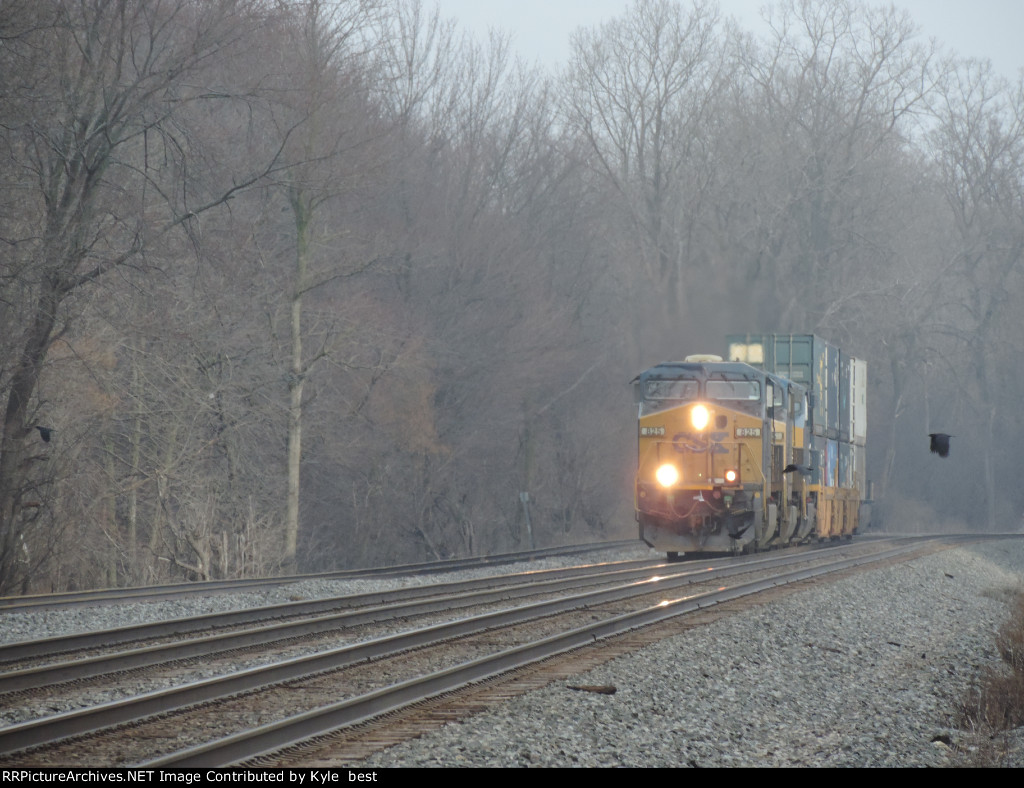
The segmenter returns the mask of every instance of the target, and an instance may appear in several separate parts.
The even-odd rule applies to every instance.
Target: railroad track
[[[651,567],[661,565],[661,561],[646,559],[564,569],[538,570],[442,583],[420,585],[241,609],[171,620],[162,620],[101,631],[80,633],[0,645],[0,669],[12,671],[62,659],[81,661],[99,650],[110,650],[130,644],[158,642],[187,635],[199,636],[222,630],[253,632],[253,627],[278,625],[279,639],[301,635],[303,623],[333,614],[344,616],[343,611],[385,608],[377,617],[385,619],[421,612],[478,604],[483,601],[509,599],[533,593],[532,589],[583,586],[590,580],[597,582],[642,575]],[[350,615],[344,624],[360,623],[368,614]],[[0,692],[15,688],[0,676]],[[242,640],[225,637],[224,642],[238,645]],[[288,621],[299,622],[299,626],[287,626]]]
[[[269,587],[287,585],[307,580],[336,580],[375,579],[414,575],[426,575],[485,567],[492,567],[552,557],[562,557],[635,546],[636,540],[619,541],[523,551],[480,557],[472,557],[406,565],[251,579],[218,580],[187,582],[128,588],[115,588],[37,595],[0,597],[0,613],[13,612],[26,612],[103,604],[121,604],[127,601],[149,602],[223,593],[235,593],[248,590],[265,590]]]
[[[219,655],[231,655],[301,641],[315,645],[343,633],[348,641],[373,637],[372,625],[421,620],[430,616],[448,618],[457,611],[480,611],[486,606],[496,607],[594,586],[623,584],[647,578],[659,563],[647,560],[556,570],[547,570],[299,602],[153,623],[0,646],[0,698],[17,692],[19,698],[44,696],[44,690],[66,690],[78,683],[144,668],[204,660]],[[133,649],[113,650],[119,644],[137,644]],[[106,645],[105,653],[94,653]],[[188,633],[196,637],[180,639]]]
[[[826,550],[808,550],[710,562],[576,572],[576,577],[545,577],[546,587],[519,585],[515,607],[508,607],[510,589],[481,591],[489,598],[462,606],[458,615],[443,612],[445,604],[464,603],[472,591],[397,605],[429,603],[435,620],[382,636],[364,632],[361,640],[331,647],[318,644],[316,653],[277,659],[243,670],[225,668],[222,675],[0,729],[0,765],[222,765],[259,758],[341,728],[353,735],[382,714],[408,716],[404,710],[437,703],[428,698],[456,693],[482,682],[493,683],[508,672],[544,674],[528,666],[600,644],[631,642],[641,628],[791,584],[884,561],[898,560],[949,544],[949,540],[903,540],[899,542],[868,542]],[[396,607],[390,621],[426,614]],[[165,673],[177,680],[176,662],[163,662]],[[373,626],[390,620],[377,610]],[[117,682],[117,673],[100,673],[109,682]],[[17,691],[31,690],[31,681]]]

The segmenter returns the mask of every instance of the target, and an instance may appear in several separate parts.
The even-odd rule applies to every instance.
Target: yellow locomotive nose
[[[667,463],[662,465],[656,470],[655,475],[659,483],[664,487],[668,488],[673,486],[679,481],[680,475],[678,469],[672,464]]]

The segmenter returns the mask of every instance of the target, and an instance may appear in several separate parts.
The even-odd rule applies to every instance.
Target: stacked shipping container
[[[808,334],[738,334],[727,336],[728,360],[744,362],[801,384],[810,391],[808,464],[812,469],[808,489],[817,512],[817,528],[819,536],[851,535],[869,512],[860,510],[867,497],[866,460],[866,363],[849,355],[817,336]]]

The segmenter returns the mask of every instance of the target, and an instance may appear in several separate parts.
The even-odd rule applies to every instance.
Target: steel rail
[[[0,614],[8,612],[22,612],[82,605],[122,603],[126,601],[153,601],[201,594],[229,593],[289,584],[310,580],[343,580],[387,577],[396,575],[429,574],[490,566],[637,546],[637,541],[632,539],[612,542],[542,549],[404,565],[314,573],[241,580],[210,580],[135,587],[98,589],[89,591],[34,595],[0,597]]]
[[[7,753],[184,707],[335,669],[450,639],[592,605],[614,601],[649,593],[657,588],[667,591],[695,583],[813,559],[822,554],[803,553],[769,556],[754,561],[694,570],[680,567],[680,572],[508,609],[478,615],[276,663],[92,707],[15,725],[0,729],[0,753]],[[919,548],[921,542],[917,542],[871,556],[869,560],[878,560]],[[868,560],[858,557],[841,562]]]
[[[450,668],[247,731],[174,753],[140,764],[139,768],[226,766],[261,757],[318,736],[392,712],[440,694],[447,693],[577,648],[673,617],[780,586],[896,557],[920,549],[921,544],[900,546],[871,556],[862,556],[839,560],[817,568],[806,568],[690,597],[665,601],[642,610],[613,616],[596,623],[509,649]]]
[[[706,579],[715,566],[692,569],[687,565],[644,562],[645,566],[633,569],[617,569],[614,563],[604,571],[594,572],[592,566],[477,579],[441,585],[417,587],[421,595],[416,602],[386,602],[354,611],[330,612],[355,600],[379,600],[393,594],[399,598],[410,594],[411,589],[333,598],[159,622],[111,630],[13,644],[0,648],[0,662],[8,661],[9,653],[20,659],[57,656],[73,648],[95,647],[236,624],[301,615],[316,617],[151,646],[24,669],[0,672],[0,693],[29,690],[183,660],[212,655],[416,615],[420,615],[550,593],[568,588],[636,580],[658,570],[674,567],[665,577],[695,576],[692,582]],[[717,568],[719,572],[731,565],[743,567],[739,571],[751,571],[766,563],[777,565],[782,561],[811,560],[807,552],[742,561],[726,558]],[[421,597],[431,591],[433,596]]]
[[[402,602],[427,599],[426,604],[434,597],[468,595],[475,590],[494,588],[510,589],[522,585],[556,581],[548,578],[578,578],[612,576],[617,572],[640,575],[649,570],[665,566],[664,562],[642,560],[622,563],[640,565],[634,569],[618,569],[619,563],[559,569],[545,569],[506,575],[493,575],[444,583],[415,585],[372,592],[235,610],[137,624],[0,645],[0,670],[4,664],[27,659],[54,659],[68,653],[121,645],[231,626],[260,624],[305,616],[326,615],[353,608],[396,606]],[[18,688],[3,685],[5,673],[0,673],[0,692]],[[607,568],[595,572],[595,566]]]
[[[52,658],[68,652],[118,645],[170,635],[179,635],[232,626],[258,624],[295,617],[331,613],[342,609],[393,604],[405,600],[491,588],[506,588],[525,583],[544,582],[544,578],[581,576],[594,572],[595,564],[582,567],[541,570],[505,575],[498,575],[440,584],[426,584],[395,589],[375,591],[206,614],[186,618],[170,619],[91,632],[86,632],[0,645],[0,665],[29,658],[40,659]],[[665,565],[663,561],[640,560],[602,564],[612,571],[631,571],[638,572]],[[624,564],[639,564],[636,570],[613,569]]]
[[[493,590],[480,590],[437,595],[437,587],[423,586],[436,594],[414,602],[398,602],[243,630],[145,647],[116,653],[37,667],[0,673],[0,693],[42,688],[63,683],[183,660],[206,656],[364,625],[384,622],[396,619],[510,600],[582,586],[625,581],[646,576],[657,569],[643,568],[602,573],[577,574],[567,578],[544,580],[519,577],[519,582],[505,585]],[[694,575],[692,583],[705,578],[707,570],[677,572],[671,576]],[[169,622],[170,630],[160,627],[160,632],[173,631],[174,622]],[[183,619],[182,623],[192,624],[193,619]]]

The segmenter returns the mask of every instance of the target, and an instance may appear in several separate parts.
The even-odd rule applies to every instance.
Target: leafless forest
[[[728,331],[817,333],[869,362],[869,468],[881,512],[889,526],[1016,529],[1024,506],[1018,449],[1022,441],[1020,350],[1024,345],[1024,89],[979,62],[962,60],[922,38],[910,16],[854,0],[789,0],[773,7],[772,33],[755,37],[721,16],[714,3],[638,0],[623,17],[573,36],[571,59],[556,72],[523,65],[501,35],[477,42],[415,0],[0,0],[0,594],[377,565],[578,541],[631,536],[635,417],[628,381],[644,367],[694,352],[720,352]],[[950,458],[928,455],[929,431],[954,434]]]

